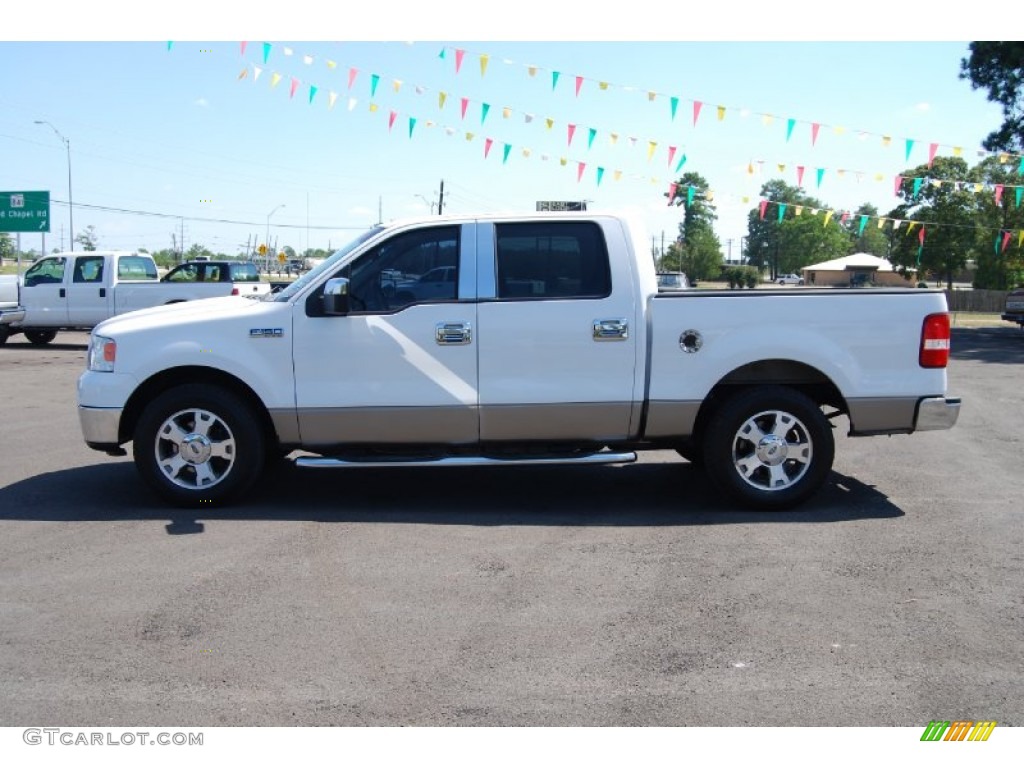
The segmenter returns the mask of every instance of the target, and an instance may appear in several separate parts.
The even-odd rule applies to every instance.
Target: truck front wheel
[[[140,415],[133,437],[133,448],[135,464],[143,479],[163,498],[179,506],[194,507],[220,505],[239,496],[251,487],[260,475],[265,459],[265,440],[256,417],[246,405],[232,393],[215,386],[188,384],[172,388],[155,398]]]
[[[818,406],[807,396],[791,388],[774,385],[742,391],[723,403],[712,417],[705,431],[704,460],[707,473],[720,490],[745,506],[765,510],[787,509],[804,502],[820,488],[831,469],[834,456],[834,441],[830,424]]]

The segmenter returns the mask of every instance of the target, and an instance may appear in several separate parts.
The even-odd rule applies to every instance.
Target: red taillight
[[[930,314],[925,318],[922,329],[919,362],[920,366],[926,368],[945,368],[948,363],[950,348],[950,322],[948,313]]]
[[[233,287],[231,294],[233,296],[235,296],[240,295],[240,291],[237,287]]]

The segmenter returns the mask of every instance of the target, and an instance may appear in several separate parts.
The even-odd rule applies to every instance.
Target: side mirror
[[[349,278],[330,278],[325,285],[323,296],[323,302],[324,314],[330,316],[347,315],[350,311],[349,288]]]

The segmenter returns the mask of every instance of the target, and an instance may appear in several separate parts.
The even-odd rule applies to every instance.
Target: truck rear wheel
[[[39,330],[31,329],[23,331],[26,338],[33,346],[43,346],[52,342],[57,337],[57,331],[49,330]]]
[[[215,386],[189,384],[172,388],[155,398],[143,411],[135,428],[133,449],[135,464],[142,477],[160,496],[177,505],[191,507],[220,505],[237,497],[250,488],[259,476],[265,461],[265,439],[256,417],[246,405],[232,393]]]
[[[707,473],[719,489],[744,506],[764,510],[788,509],[802,503],[819,490],[832,467],[834,455],[834,441],[830,424],[818,406],[802,392],[783,386],[767,386],[742,391],[722,404],[712,417],[705,432],[704,460]]]

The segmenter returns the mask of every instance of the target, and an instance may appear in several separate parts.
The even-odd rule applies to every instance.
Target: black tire
[[[33,346],[43,346],[52,342],[57,337],[57,331],[51,330],[37,330],[31,329],[23,331],[26,338]]]
[[[696,440],[688,440],[676,447],[676,452],[688,462],[697,467],[703,467],[704,463],[703,448]]]
[[[10,335],[10,332],[6,326],[0,326],[0,346],[3,346],[7,341]]]
[[[186,507],[206,507],[222,505],[242,495],[256,482],[265,464],[266,440],[255,414],[233,393],[212,385],[186,384],[167,390],[146,406],[137,423],[133,438],[134,462],[143,479],[163,498],[176,505]]]
[[[704,437],[704,463],[708,475],[720,490],[745,507],[766,510],[788,509],[801,504],[819,490],[831,469],[834,457],[834,441],[830,425],[819,407],[807,396],[791,388],[773,385],[743,391],[722,403],[709,421]]]

